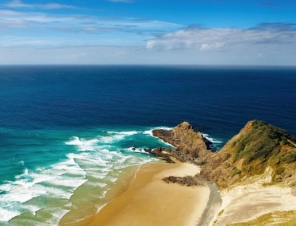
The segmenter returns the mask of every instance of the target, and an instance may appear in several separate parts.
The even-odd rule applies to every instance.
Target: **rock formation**
[[[166,153],[182,161],[189,161],[194,163],[203,164],[210,155],[212,155],[211,149],[212,143],[208,140],[199,132],[195,132],[192,126],[188,122],[184,122],[173,128],[173,130],[162,130],[164,129],[153,130],[153,135],[176,147],[175,149],[166,150]]]
[[[206,181],[198,174],[194,176],[179,177],[171,176],[170,176],[163,179],[166,183],[176,183],[185,186],[204,186],[206,185]]]
[[[259,120],[254,120],[248,122],[242,130],[229,141],[226,144],[221,150],[215,153],[211,151],[211,147],[212,143],[208,140],[199,132],[195,132],[191,125],[187,122],[183,122],[171,130],[154,130],[153,135],[171,144],[177,148],[173,149],[163,148],[154,149],[151,153],[168,160],[170,156],[174,157],[182,161],[188,161],[197,164],[203,165],[201,175],[209,181],[216,183],[219,188],[225,188],[233,184],[242,180],[243,178],[261,174],[265,172],[268,167],[272,170],[272,183],[277,183],[281,182],[291,186],[296,184],[296,139],[284,130],[271,125]]]

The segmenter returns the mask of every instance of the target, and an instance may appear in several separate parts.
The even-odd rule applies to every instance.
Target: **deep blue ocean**
[[[219,149],[251,119],[260,119],[284,129],[296,136],[296,68],[264,67],[204,67],[182,66],[0,66],[0,225],[58,225],[60,219],[70,211],[92,203],[95,212],[104,204],[105,194],[117,179],[119,174],[132,165],[136,167],[144,163],[157,160],[142,152],[144,148],[153,148],[167,145],[151,135],[151,129],[158,127],[170,128],[184,121],[188,121],[198,130],[214,141],[215,146]],[[82,190],[86,194],[79,200],[79,194]],[[135,152],[132,147],[137,147]]]

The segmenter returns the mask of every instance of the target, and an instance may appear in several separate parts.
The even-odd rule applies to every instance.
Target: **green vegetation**
[[[222,210],[218,213],[218,216],[220,216],[224,213],[224,209]]]
[[[254,220],[247,222],[237,223],[231,224],[227,224],[227,226],[255,226],[253,225],[260,226],[272,225],[277,226],[296,226],[295,218],[296,214],[296,211],[287,211],[283,212],[277,212],[266,214]]]
[[[287,182],[286,184],[291,184],[293,180],[296,181],[296,139],[284,130],[258,120],[254,120],[247,123],[245,127],[224,146],[221,151],[208,160],[201,173],[205,177],[209,180],[214,181],[220,187],[228,187],[229,185],[239,181],[246,176],[250,176],[259,175],[265,172],[268,167],[272,169],[272,183]]]
[[[234,168],[232,172],[232,175],[230,176],[234,177],[236,175],[241,174],[241,170],[240,170],[236,168]]]
[[[268,166],[272,166],[273,169],[277,170],[277,168],[284,169],[282,166],[284,164],[291,164],[296,162],[296,148],[289,146],[289,140],[295,141],[295,138],[293,137],[284,130],[268,124],[262,121],[256,120],[252,122],[252,126],[244,133],[235,140],[231,146],[232,146],[234,153],[232,161],[234,163],[243,158],[242,166],[242,170],[244,173],[259,174],[263,173],[267,165]],[[279,170],[274,175],[280,175]],[[284,150],[283,146],[287,146]]]
[[[285,168],[286,167],[280,167],[276,169],[275,172],[276,175],[281,175],[283,172],[284,174]]]
[[[284,153],[286,154],[281,157],[281,161],[282,161],[288,164],[294,163],[296,160],[296,152],[292,152],[288,153]]]
[[[287,139],[293,139],[291,135],[290,135],[285,131],[279,128],[270,125],[262,121],[255,120],[257,121],[253,121],[253,126],[248,133],[247,132],[244,136],[240,136],[234,143],[236,144],[232,147],[236,150],[234,157],[233,162],[237,161],[239,159],[243,158],[245,159],[243,164],[246,165],[254,160],[258,160],[260,163],[264,163],[271,156],[275,157],[280,151],[278,147],[281,143],[287,143]],[[288,161],[293,160],[290,157]],[[295,159],[296,161],[296,154]]]
[[[223,161],[225,161],[229,159],[231,155],[230,153],[226,153],[223,159]]]

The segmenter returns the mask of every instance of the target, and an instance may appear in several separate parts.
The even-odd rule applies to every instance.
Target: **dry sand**
[[[249,184],[246,184],[250,182],[246,180],[244,184],[227,189],[221,193],[222,197],[222,205],[220,209],[213,220],[212,219],[211,225],[216,226],[222,226],[232,223],[247,222],[257,218],[265,214],[277,211],[285,211],[296,210],[296,197],[294,194],[294,189],[286,187],[281,187],[274,185],[266,186],[271,180],[271,171],[267,171],[264,177],[260,176],[252,178],[253,182]]]
[[[200,169],[196,166],[185,163],[170,164],[164,163],[151,163],[143,165],[137,173],[128,190],[110,202],[104,207],[99,212],[91,223],[86,225],[95,226],[144,226],[161,226],[165,225],[176,226],[193,226],[197,225],[198,221],[207,205],[209,199],[210,191],[208,187],[189,187],[171,183],[167,184],[162,179],[168,176],[179,176],[194,175],[198,173]]]

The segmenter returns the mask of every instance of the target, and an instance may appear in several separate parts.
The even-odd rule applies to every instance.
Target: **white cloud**
[[[276,23],[274,24],[262,24],[259,26],[251,29],[211,28],[207,29],[199,28],[191,28],[180,30],[162,35],[147,41],[146,50],[155,52],[155,51],[167,53],[169,59],[173,62],[177,62],[177,56],[181,65],[185,60],[189,64],[237,65],[296,65],[296,31],[295,24],[286,24]]]
[[[222,51],[232,49],[255,48],[256,46],[265,45],[276,46],[285,43],[294,46],[296,45],[296,29],[293,29],[293,25],[277,24],[271,24],[269,25],[261,26],[256,28],[243,30],[244,29],[218,28],[213,28],[209,29],[197,28],[180,30],[170,33],[165,34],[161,36],[148,41],[146,47],[148,49],[164,49],[168,50],[173,49],[186,49],[193,48],[199,51]]]
[[[22,13],[11,10],[0,10],[0,15],[5,16],[16,16],[25,15]]]
[[[20,21],[24,23],[31,22],[35,24],[42,24],[43,29],[53,28],[64,28],[59,30],[61,31],[72,32],[76,31],[77,33],[80,30],[92,32],[103,31],[110,31],[119,30],[127,32],[129,31],[132,32],[159,32],[172,30],[177,28],[181,26],[177,24],[154,20],[145,20],[137,18],[115,18],[101,17],[82,15],[67,15],[61,16],[53,14],[32,12],[28,13],[15,11],[11,10],[0,10],[0,20],[8,26],[10,21]],[[55,27],[53,25],[55,22]]]
[[[11,8],[28,8],[49,9],[47,10],[54,9],[74,9],[77,7],[73,6],[67,5],[55,3],[43,4],[26,4],[24,3],[20,0],[13,0],[3,5],[6,7]]]
[[[173,30],[181,26],[176,24],[153,20],[144,20],[136,18],[111,18],[81,15],[57,15],[49,13],[39,12],[41,13],[31,12],[29,13],[10,10],[0,10],[0,38],[0,46],[22,46],[22,43],[28,43],[24,46],[32,45],[30,46],[34,47],[35,42],[38,47],[41,47],[42,42],[34,41],[32,40],[47,40],[47,46],[50,45],[50,40],[52,40],[52,46],[87,45],[128,45],[145,46],[146,40],[152,38],[152,33]],[[6,39],[5,40],[4,35],[9,35],[14,38]],[[58,36],[60,42],[55,42]],[[30,43],[26,41],[30,39]]]
[[[33,32],[40,33],[41,30],[45,30],[49,28],[55,24],[66,23],[64,22],[69,21],[69,18],[65,17],[57,17],[53,15],[49,15],[41,13],[23,13],[15,11],[9,10],[0,10],[0,24],[3,30],[4,29],[9,30],[17,32],[18,31],[26,31],[22,29],[15,29],[18,28],[25,28],[30,29],[30,32]],[[16,36],[21,36],[24,34],[20,34]]]
[[[65,43],[62,39],[58,38],[42,38],[38,37],[34,38],[31,37],[27,38],[22,37],[6,36],[2,36],[0,40],[1,40],[0,48],[4,48],[11,47],[13,48],[18,47],[32,47],[36,48],[53,47],[60,46]]]

